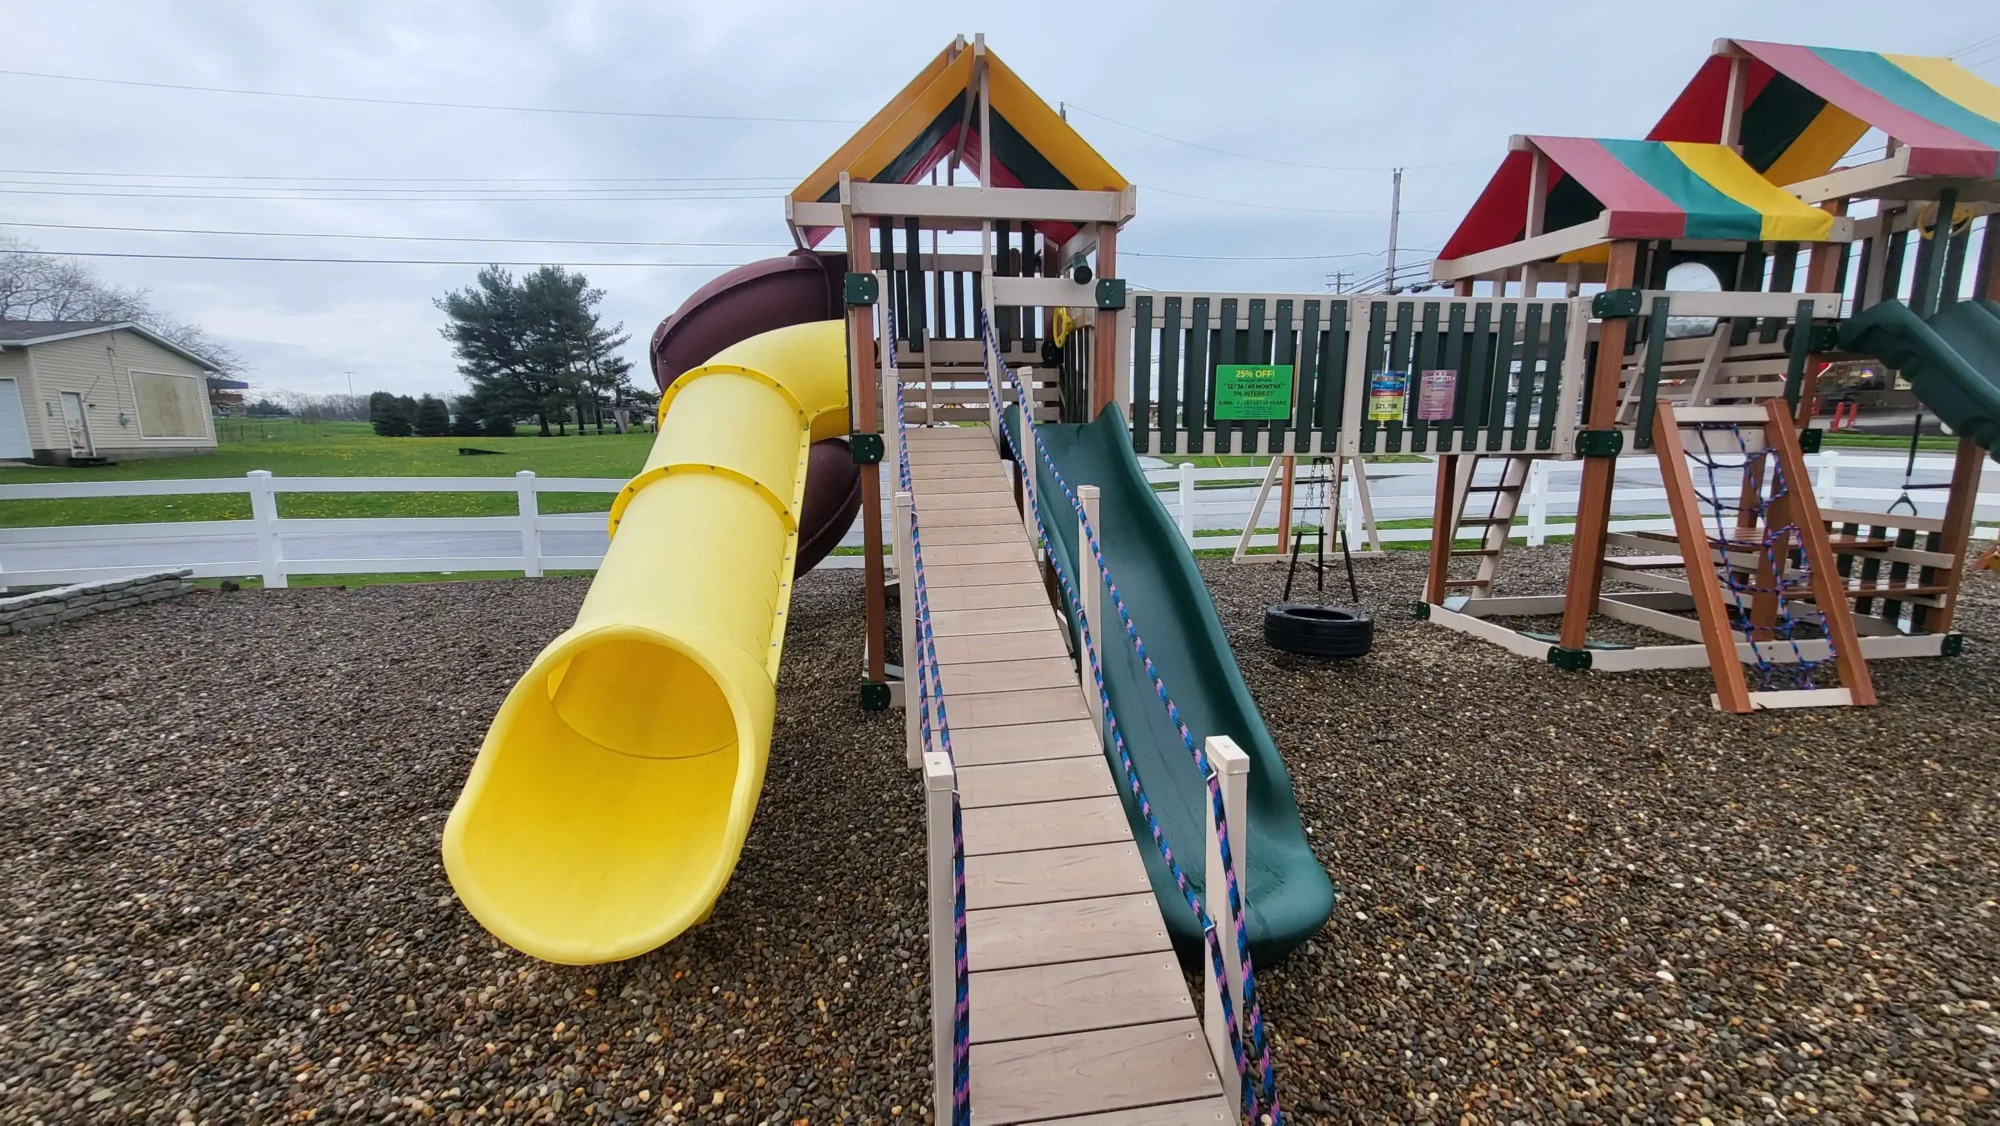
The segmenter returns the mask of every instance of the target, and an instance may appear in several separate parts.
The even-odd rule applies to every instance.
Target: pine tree
[[[417,402],[415,416],[415,431],[417,435],[427,437],[446,437],[450,431],[451,423],[449,412],[444,402],[436,397],[426,394]]]
[[[369,419],[375,435],[387,437],[409,436],[413,432],[415,407],[414,401],[405,396],[400,397],[385,391],[371,393],[369,400]]]

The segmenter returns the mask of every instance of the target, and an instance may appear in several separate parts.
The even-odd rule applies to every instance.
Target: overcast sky
[[[0,157],[0,230],[50,251],[584,263],[583,271],[608,292],[604,311],[634,334],[630,354],[642,371],[646,337],[686,294],[725,267],[787,249],[781,196],[956,34],[978,32],[1046,100],[1071,102],[1071,121],[1141,192],[1120,273],[1148,287],[1314,292],[1336,268],[1358,276],[1382,269],[1391,165],[1405,164],[1403,261],[1422,261],[1449,233],[1517,132],[1642,136],[1723,35],[1946,55],[2000,34],[2000,15],[1969,4],[1942,18],[1883,20],[1879,3],[1685,0],[1670,7],[1557,1],[1534,4],[1183,3],[954,5],[932,2],[491,3],[0,2],[6,68],[103,79],[389,99],[800,120],[689,120],[398,106],[248,96],[0,75],[7,139]],[[89,261],[107,281],[149,289],[163,310],[200,324],[244,355],[257,388],[324,392],[377,390],[453,392],[460,384],[431,299],[471,280],[477,266],[96,259]],[[267,232],[738,244],[650,247],[249,237],[31,227],[32,223]],[[1962,56],[1983,77],[2000,79],[2000,39]],[[1143,258],[1137,252],[1270,257],[1255,262]],[[1261,158],[1228,157],[1138,130]]]

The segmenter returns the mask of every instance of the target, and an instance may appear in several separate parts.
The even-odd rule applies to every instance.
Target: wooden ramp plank
[[[1016,660],[1068,656],[1068,647],[1060,634],[1051,630],[1025,633],[939,637],[934,640],[939,665],[947,665],[989,661]]]
[[[924,554],[927,577],[929,566],[939,566],[1033,561],[1032,549],[1026,542],[1024,537],[1012,537],[995,543],[962,545],[946,545],[926,544]]]
[[[1172,944],[1150,890],[1140,893],[1053,904],[1038,904],[967,911],[968,966],[974,972],[1024,966],[1034,966],[1169,950]]]
[[[1097,797],[1113,797],[1117,792],[1106,761],[1100,757],[1057,759],[1032,762],[961,767],[957,772],[958,788],[962,808],[966,810],[990,806],[1010,806]]]
[[[927,567],[926,597],[932,613],[959,610],[984,609],[1019,606],[1048,605],[1047,589],[1037,582],[983,587],[958,587],[939,589],[929,588]]]
[[[932,496],[951,496],[963,494],[988,492],[1003,493],[1011,500],[1013,493],[1013,481],[1011,476],[1002,470],[996,468],[995,472],[987,475],[961,477],[939,478],[918,475],[913,472],[913,493],[919,497]]]
[[[997,455],[989,448],[961,448],[953,447],[937,449],[913,447],[909,450],[909,459],[913,468],[919,465],[931,466],[947,464],[992,464],[998,461]]]
[[[951,727],[970,729],[1089,718],[1089,713],[1079,688],[1072,684],[1064,687],[1005,692],[969,693],[945,697]]]
[[[1000,907],[1098,898],[1150,890],[1150,884],[1134,844],[1127,842],[965,858],[966,908]]]
[[[944,611],[932,606],[932,631],[937,636],[990,635],[1039,631],[1055,631],[1058,627],[1054,611],[1045,604],[1037,606],[1005,607],[984,609]],[[926,573],[927,583],[929,570],[927,561]]]
[[[1010,476],[1005,463],[994,454],[983,461],[962,461],[946,463],[921,463],[913,459],[912,468],[913,481],[937,481],[958,478],[979,478],[997,475],[1004,479]]]
[[[922,528],[921,534],[925,551],[927,581],[931,564],[930,553],[932,547],[980,544],[1026,542],[1017,524],[956,527]]]
[[[966,853],[970,855],[1119,842],[1131,838],[1131,830],[1122,805],[1112,797],[1095,797],[1075,800],[1038,802],[1022,805],[1000,805],[964,809],[962,822]]]
[[[1035,689],[1068,687],[1077,683],[1077,672],[1069,660],[1060,658],[1042,658],[1018,661],[980,662],[942,667],[942,685],[948,701],[960,694],[983,692],[1009,692]]]
[[[960,767],[1061,758],[1102,757],[1102,747],[1092,725],[1088,720],[968,729],[961,733],[955,726],[952,734],[955,763]],[[943,673],[948,678],[952,671],[948,666]]]
[[[939,587],[1010,585],[1041,582],[1040,569],[1032,563],[952,565],[933,567],[926,561],[925,574],[927,590]]]
[[[1175,957],[1169,952],[969,974],[969,1005],[978,1018],[968,1027],[970,1043],[981,1044],[1191,1018],[1197,1016]]]
[[[969,1065],[972,1114],[979,1126],[995,1126],[1177,1102],[1218,1095],[1221,1084],[1196,1020],[1190,1019],[1002,1043],[972,1045]]]
[[[1009,498],[1006,503],[980,507],[953,505],[920,513],[921,527],[951,527],[975,525],[1011,525],[1018,528],[1023,526],[1020,517]]]
[[[1235,1123],[1237,1118],[1225,1097],[1217,1097],[1187,1102],[1045,1121],[1037,1126],[1222,1126]]]

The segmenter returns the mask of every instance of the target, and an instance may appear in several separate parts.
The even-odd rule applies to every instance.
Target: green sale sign
[[[1219,421],[1282,421],[1291,417],[1294,365],[1267,365],[1221,364],[1216,367],[1216,393],[1214,418]]]

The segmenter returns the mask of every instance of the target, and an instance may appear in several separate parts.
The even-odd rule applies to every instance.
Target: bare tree
[[[244,370],[245,364],[231,348],[209,338],[199,326],[180,322],[154,309],[146,290],[127,289],[106,283],[73,260],[40,253],[33,245],[8,236],[0,236],[0,320],[127,321],[138,323],[181,348],[201,356],[221,372],[234,373]]]

